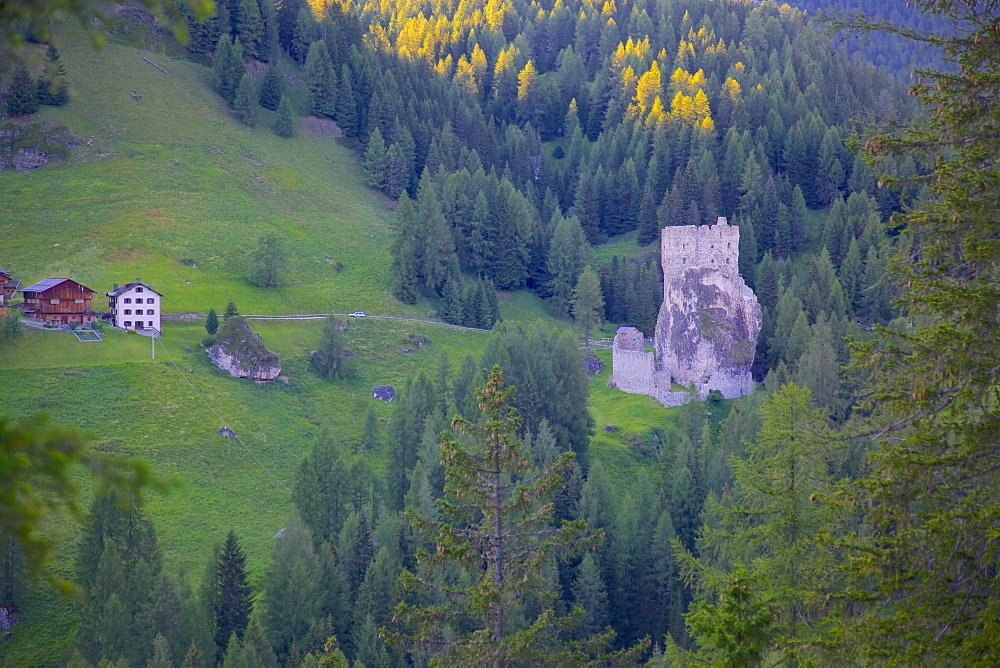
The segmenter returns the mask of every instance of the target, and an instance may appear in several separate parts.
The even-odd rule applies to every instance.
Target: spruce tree
[[[336,98],[336,120],[346,137],[356,137],[358,132],[358,113],[353,84],[353,78],[347,63],[343,63],[341,67]]]
[[[295,136],[296,132],[294,113],[290,102],[287,96],[282,95],[277,110],[277,118],[274,124],[273,129],[276,135],[286,138],[290,138]]]
[[[551,281],[552,303],[557,313],[564,315],[569,313],[574,289],[587,263],[588,255],[588,244],[576,216],[560,219],[553,234],[548,255],[548,270],[552,277]]]
[[[587,527],[581,520],[551,525],[553,506],[550,499],[573,464],[573,455],[567,452],[550,467],[528,478],[524,477],[530,465],[514,435],[522,422],[510,405],[513,388],[505,389],[500,369],[494,366],[485,385],[476,392],[484,417],[477,425],[457,415],[452,427],[473,445],[469,448],[447,434],[441,448],[447,473],[446,498],[441,501],[442,519],[435,520],[407,510],[411,523],[437,544],[434,553],[418,548],[417,561],[426,577],[420,577],[405,569],[399,580],[405,589],[441,598],[432,605],[398,604],[395,616],[404,629],[382,629],[392,642],[415,648],[429,648],[444,665],[509,665],[513,663],[549,662],[578,663],[589,659],[588,650],[598,650],[611,640],[611,633],[579,643],[569,642],[559,636],[575,622],[573,618],[560,618],[547,606],[520,631],[512,628],[516,602],[541,584],[541,570],[546,555],[554,550],[571,551],[595,546],[601,534],[586,535]],[[467,569],[473,581],[448,582],[437,575],[456,569]]]
[[[239,315],[237,308],[233,300],[230,299],[227,304],[223,317],[227,319],[230,317]]]
[[[219,320],[214,308],[210,308],[206,321],[205,328],[209,335],[215,335],[218,330],[219,324]]]
[[[348,512],[346,494],[349,478],[347,471],[337,454],[333,443],[325,436],[315,441],[309,455],[302,460],[297,471],[293,493],[293,501],[302,520],[309,529],[318,549],[323,543],[334,544]]]
[[[591,327],[598,327],[603,319],[604,303],[600,288],[600,281],[593,269],[588,265],[581,274],[573,291],[572,306],[572,311],[574,319],[583,325],[585,345],[589,347],[589,336]]]
[[[167,639],[161,634],[157,634],[153,641],[152,656],[147,664],[147,668],[173,668],[175,665]]]
[[[37,92],[37,85],[27,67],[22,63],[18,63],[13,69],[9,80],[6,104],[7,115],[15,116],[35,113],[38,107]]]
[[[719,516],[718,525],[706,524],[701,533],[697,558],[675,541],[683,574],[697,583],[701,615],[722,615],[727,604],[723,596],[736,574],[744,570],[749,593],[757,600],[769,600],[783,654],[788,660],[825,663],[822,652],[837,632],[829,616],[827,594],[838,589],[837,549],[820,539],[836,522],[836,508],[832,504],[818,501],[830,488],[831,435],[825,427],[825,415],[813,405],[810,391],[790,383],[764,400],[761,410],[762,424],[757,442],[748,445],[746,456],[733,460],[734,480],[732,502],[710,500],[706,513]],[[708,646],[703,647],[716,661],[725,660],[725,654]],[[690,629],[698,633],[698,617],[687,616]]]
[[[185,654],[181,666],[184,668],[204,668],[205,664],[204,659],[196,644],[192,641]]]
[[[450,226],[444,216],[438,194],[429,171],[425,168],[420,183],[419,193],[416,202],[417,237],[421,243],[419,272],[424,289],[429,292],[438,290],[446,279],[449,261],[455,253],[455,246]]]
[[[332,62],[323,41],[316,41],[311,44],[305,64],[304,73],[310,92],[310,110],[313,115],[326,118],[334,118],[336,113],[336,90],[337,84]]]
[[[290,55],[301,65],[305,63],[308,54],[311,46],[318,38],[318,26],[310,7],[303,7],[298,10],[290,51]]]
[[[242,123],[252,128],[256,126],[259,115],[258,95],[254,86],[252,76],[247,72],[243,74],[233,100],[233,108],[236,116]]]
[[[66,79],[67,74],[58,51],[55,45],[50,44],[46,51],[45,71],[38,81],[37,99],[39,104],[54,106],[63,106],[69,101],[68,86]]]
[[[239,0],[234,18],[235,35],[240,40],[247,55],[252,58],[264,61],[268,60],[266,27],[260,11],[258,0]]]
[[[392,289],[394,296],[404,303],[409,304],[415,304],[418,293],[418,252],[416,235],[417,229],[415,206],[404,191],[401,196],[397,212],[397,225],[395,237],[391,251],[393,258],[393,285]]]
[[[896,131],[867,137],[865,145],[883,186],[927,188],[919,203],[892,218],[900,232],[884,288],[899,284],[906,325],[880,332],[877,341],[862,348],[857,359],[874,373],[871,398],[864,408],[878,410],[871,431],[879,442],[869,475],[862,480],[852,505],[868,523],[853,554],[867,571],[855,584],[866,598],[895,601],[891,608],[878,608],[860,627],[860,641],[868,656],[910,663],[962,664],[1000,661],[995,632],[997,582],[986,562],[992,563],[1000,542],[994,529],[1000,516],[994,473],[998,465],[997,436],[1000,417],[996,403],[998,344],[997,310],[997,246],[992,241],[996,210],[997,156],[995,75],[1000,60],[995,29],[1000,14],[992,3],[917,1],[918,10],[944,24],[940,29],[922,30],[857,15],[845,27],[868,32],[885,30],[943,54],[940,68],[917,70],[909,91],[925,108]],[[871,247],[865,267],[879,273],[879,252]],[[911,169],[919,159],[926,169]]]
[[[575,605],[581,608],[583,612],[580,620],[574,631],[575,637],[582,639],[602,632],[607,628],[609,619],[609,607],[607,590],[600,570],[592,553],[587,553],[576,570],[576,578],[572,587],[573,598]]]
[[[463,290],[460,282],[452,277],[447,277],[442,288],[442,299],[441,318],[446,322],[452,324],[460,325],[464,324]]]
[[[262,80],[259,95],[259,103],[261,107],[274,111],[278,110],[281,98],[284,96],[284,78],[277,63],[272,63],[268,68]]]
[[[379,426],[375,411],[373,407],[369,407],[365,423],[362,439],[362,446],[364,450],[372,450],[380,443],[381,439]]]
[[[283,529],[282,536],[276,539],[271,565],[264,580],[264,609],[263,620],[270,643],[279,658],[286,661],[295,645],[309,644],[308,634],[318,615],[320,603],[319,597],[320,565],[315,553],[311,536],[298,518],[293,515]]]
[[[246,570],[246,557],[234,531],[230,530],[216,564],[215,575],[215,598],[213,606],[214,640],[221,651],[225,652],[231,637],[241,637],[248,625],[253,604],[251,591]]]
[[[341,330],[341,323],[337,317],[330,315],[326,319],[319,347],[312,355],[312,365],[323,378],[330,379],[341,378],[349,372],[350,368],[349,357],[345,356],[344,336]]]
[[[362,164],[366,174],[369,185],[381,191],[386,189],[386,167],[387,149],[380,130],[376,127],[369,138],[368,145],[362,159]]]
[[[243,76],[246,71],[243,61],[243,48],[238,37],[232,42],[227,35],[223,35],[216,48],[213,66],[213,80],[215,89],[226,102],[232,107]]]

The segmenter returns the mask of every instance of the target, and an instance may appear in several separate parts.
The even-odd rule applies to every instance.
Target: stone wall
[[[613,346],[613,371],[610,383],[621,390],[630,393],[649,394],[651,389],[655,387],[654,372],[654,353],[628,350],[619,345],[618,336]]]
[[[612,347],[613,355],[612,376],[608,383],[609,386],[629,393],[650,395],[667,407],[681,406],[691,398],[687,392],[673,392],[670,374],[656,369],[655,353],[635,349],[635,337],[616,336]],[[638,341],[644,341],[642,333],[638,331]]]
[[[663,228],[661,236],[661,261],[666,285],[692,268],[702,268],[715,270],[724,275],[738,278],[739,227],[729,226],[726,218],[720,217],[716,225],[710,226],[676,226]]]

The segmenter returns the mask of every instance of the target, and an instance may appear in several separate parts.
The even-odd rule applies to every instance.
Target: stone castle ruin
[[[738,274],[739,227],[727,225],[727,218],[719,218],[716,225],[666,227],[661,232],[661,260],[664,276],[664,297],[657,320],[654,342],[656,352],[646,352],[643,333],[632,327],[621,327],[614,337],[612,377],[608,384],[625,392],[652,395],[666,406],[682,405],[687,399],[687,392],[672,390],[672,383],[695,388],[704,400],[710,390],[719,390],[725,398],[735,398],[753,392],[753,381],[750,372],[762,319],[762,312],[755,295]]]

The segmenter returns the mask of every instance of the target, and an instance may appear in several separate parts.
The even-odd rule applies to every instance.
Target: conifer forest
[[[23,202],[34,191],[2,168],[28,134],[83,101],[74,91],[75,49],[100,50],[148,24],[170,48],[135,68],[192,66],[221,123],[281,145],[331,126],[357,180],[351,195],[389,221],[370,267],[388,314],[462,327],[448,342],[407,334],[424,361],[403,366],[390,404],[338,399],[368,382],[391,344],[362,349],[355,334],[371,317],[328,318],[306,338],[274,337],[302,361],[287,364],[285,407],[319,397],[351,415],[347,429],[309,413],[310,424],[281,432],[288,476],[274,476],[289,511],[264,541],[227,526],[177,559],[150,499],[184,497],[183,481],[143,461],[151,448],[116,449],[103,423],[52,398],[32,411],[0,408],[0,634],[0,663],[149,667],[997,665],[1000,616],[1000,310],[1000,168],[1000,3],[990,0],[800,0],[278,0],[141,0],[114,8],[92,0],[0,4],[0,201]],[[595,384],[609,331],[626,324],[653,336],[664,297],[659,238],[664,227],[714,224],[722,216],[739,229],[739,270],[764,313],[752,365],[755,392],[733,400],[694,390],[682,407],[645,406],[621,452],[606,454],[614,396]],[[234,273],[243,313],[320,313],[294,302],[304,280],[301,250],[318,231],[289,218],[253,241],[250,226],[218,234],[253,246]],[[0,397],[19,392],[6,360],[51,350],[0,300]],[[230,295],[226,313],[186,303],[196,331],[206,349],[243,318]],[[4,653],[32,643],[24,628],[58,637],[54,654]],[[46,632],[28,624],[42,604],[66,607],[66,619]],[[27,243],[0,249],[0,267],[27,265]],[[330,250],[322,269],[349,278],[356,265]],[[267,413],[276,391],[226,377],[263,397],[253,411]],[[200,242],[212,272],[217,242],[208,219]],[[193,389],[207,371],[193,363],[173,366]],[[81,168],[71,159],[16,178]],[[52,271],[83,271],[68,259],[43,265]],[[267,189],[295,180],[271,171]],[[71,393],[75,376],[44,393]],[[158,113],[184,115],[184,98]],[[244,487],[220,478],[218,495]],[[126,400],[94,391],[97,403]],[[177,185],[179,203],[196,188]]]

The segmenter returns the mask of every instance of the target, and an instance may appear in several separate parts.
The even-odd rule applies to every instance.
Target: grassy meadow
[[[296,139],[279,139],[270,130],[269,111],[255,131],[238,124],[209,86],[210,71],[200,64],[171,59],[162,42],[156,52],[113,40],[96,52],[85,37],[70,34],[59,44],[71,83],[72,101],[64,108],[43,108],[39,115],[72,128],[81,142],[67,160],[25,173],[0,172],[0,231],[4,239],[0,263],[26,285],[47,277],[70,277],[97,291],[96,310],[106,309],[103,293],[138,276],[164,294],[164,310],[169,313],[220,311],[231,298],[243,313],[265,314],[367,311],[371,314],[427,317],[436,304],[403,305],[390,295],[390,248],[393,219],[383,197],[365,187],[356,152],[342,139],[301,129]],[[84,430],[94,449],[148,461],[156,473],[179,484],[170,494],[152,494],[148,503],[168,568],[197,580],[215,543],[232,527],[242,538],[258,583],[290,507],[289,495],[275,479],[291,488],[297,466],[317,438],[327,433],[343,445],[345,456],[366,456],[377,469],[385,466],[384,446],[356,455],[366,414],[372,406],[384,423],[392,407],[369,396],[375,384],[401,385],[421,368],[433,372],[443,351],[457,368],[467,352],[479,357],[488,342],[485,333],[386,320],[352,319],[346,336],[355,369],[349,378],[332,382],[317,377],[309,368],[309,355],[319,342],[323,321],[251,321],[267,346],[282,356],[282,380],[264,385],[232,378],[210,364],[199,345],[205,335],[202,320],[167,320],[153,360],[150,339],[106,329],[103,343],[81,343],[67,333],[30,330],[17,342],[0,340],[0,418],[17,419],[43,412],[56,423]],[[598,428],[590,451],[618,484],[628,484],[640,466],[654,465],[634,447],[635,438],[673,415],[650,398],[609,389],[610,351],[600,351],[606,369],[591,380],[591,407]],[[58,665],[72,646],[77,607],[41,581],[10,642],[0,646],[0,665]],[[243,278],[244,261],[258,234],[279,231],[289,247],[289,283],[277,289],[251,288]],[[501,293],[504,318],[570,327],[529,292]],[[69,577],[78,527],[67,518],[55,518],[45,530],[57,541],[53,570]],[[234,428],[274,478],[235,442],[216,433],[225,423]],[[597,253],[643,254],[632,239],[617,240]],[[142,61],[145,55],[170,71],[167,75]]]

